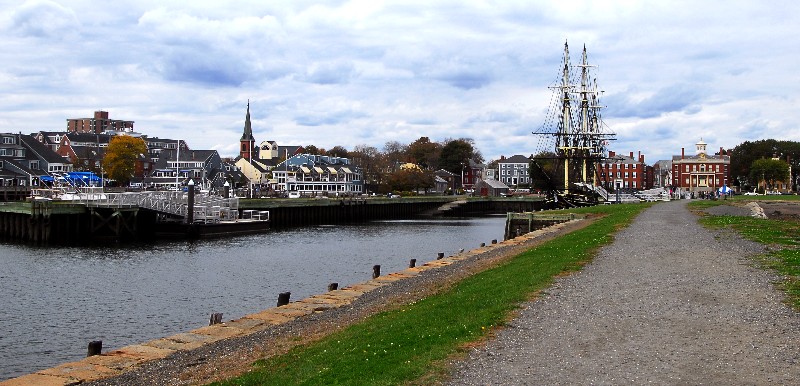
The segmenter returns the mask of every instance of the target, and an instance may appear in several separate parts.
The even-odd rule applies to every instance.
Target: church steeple
[[[253,136],[252,131],[249,106],[249,101],[248,99],[246,118],[244,126],[243,134],[240,140],[240,155],[242,158],[251,159],[253,154],[255,139]]]

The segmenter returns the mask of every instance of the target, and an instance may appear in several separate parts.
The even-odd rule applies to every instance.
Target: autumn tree
[[[362,170],[364,182],[368,191],[376,191],[378,185],[382,184],[385,168],[383,164],[383,156],[379,150],[373,146],[363,145],[356,145],[350,153],[350,157],[353,163]]]
[[[126,186],[134,176],[136,168],[136,162],[147,153],[147,146],[143,139],[126,135],[120,135],[111,138],[104,157],[103,162],[104,167],[110,178],[115,180],[122,186]]]
[[[388,171],[394,171],[401,164],[407,162],[407,145],[402,144],[397,141],[388,141],[384,146],[383,153],[385,160],[384,159]]]

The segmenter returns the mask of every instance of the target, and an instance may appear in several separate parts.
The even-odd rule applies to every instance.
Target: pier
[[[208,237],[259,232],[271,228],[281,229],[312,224],[336,224],[391,219],[402,219],[417,216],[463,216],[481,214],[535,211],[545,209],[545,202],[540,198],[497,198],[450,196],[413,197],[403,198],[381,198],[255,199],[225,198],[185,192],[166,192],[110,193],[86,191],[68,200],[56,200],[40,195],[21,201],[0,203],[0,238],[5,240],[48,244],[75,244],[81,242],[113,241],[121,242],[162,238],[185,238]],[[191,211],[189,196],[193,196]]]

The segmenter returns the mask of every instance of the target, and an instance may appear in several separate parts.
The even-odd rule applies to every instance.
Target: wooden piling
[[[222,321],[223,313],[212,313],[210,317],[210,320],[209,325],[213,325],[222,323]]]
[[[98,355],[100,355],[102,350],[102,341],[97,340],[99,341],[92,341],[88,343],[87,357]]]
[[[484,247],[487,245],[485,243],[481,243],[480,246],[480,247]]]
[[[328,291],[333,291],[338,289],[338,284],[337,282],[333,282],[328,285]]]
[[[279,294],[277,304],[278,307],[289,304],[290,296],[291,292],[284,292]]]
[[[439,252],[437,256],[437,260],[439,260],[443,258],[444,258],[444,254],[443,252]]]
[[[373,268],[372,278],[374,279],[380,276],[381,265],[374,265]]]
[[[491,242],[491,244],[497,244],[497,239],[493,239]]]
[[[416,259],[410,259],[409,266],[409,268],[414,268],[416,264]]]

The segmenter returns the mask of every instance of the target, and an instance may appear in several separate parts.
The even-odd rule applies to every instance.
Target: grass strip
[[[440,380],[446,372],[446,359],[466,350],[469,344],[481,340],[496,326],[503,325],[520,303],[530,298],[536,291],[549,287],[554,277],[565,272],[577,270],[590,260],[598,248],[612,241],[613,233],[628,224],[647,204],[627,204],[582,208],[575,212],[603,214],[603,216],[587,227],[545,243],[518,256],[499,266],[463,280],[444,292],[394,310],[377,314],[360,323],[333,334],[317,342],[296,348],[286,354],[255,362],[252,372],[214,385],[368,385],[429,384]]]
[[[696,201],[689,204],[690,208],[701,214],[700,223],[706,227],[721,229],[732,229],[745,238],[765,245],[769,247],[768,252],[755,257],[762,267],[774,270],[782,276],[782,280],[777,284],[787,296],[786,302],[795,309],[800,310],[800,242],[800,223],[793,221],[762,219],[745,216],[713,215],[701,210],[713,206],[726,204],[720,201]]]

